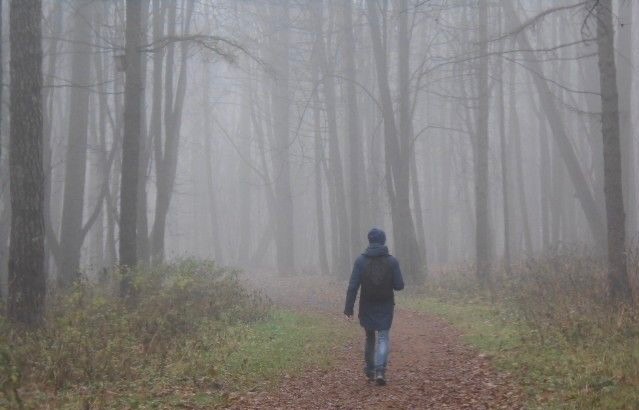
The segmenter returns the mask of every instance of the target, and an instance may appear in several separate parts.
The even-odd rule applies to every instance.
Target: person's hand
[[[353,316],[353,314],[352,313],[348,314],[350,313],[345,313],[345,314],[347,321],[351,322],[350,321],[352,320]]]

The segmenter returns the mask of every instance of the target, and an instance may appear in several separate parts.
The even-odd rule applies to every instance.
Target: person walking
[[[390,340],[389,335],[394,313],[394,292],[404,289],[404,283],[399,264],[396,258],[389,254],[387,246],[385,246],[386,236],[383,230],[374,228],[367,234],[369,245],[365,252],[356,259],[348,286],[344,313],[350,320],[354,313],[354,306],[358,291],[361,286],[358,317],[360,324],[365,329],[365,374],[369,381],[374,381],[379,385],[386,385],[385,374],[390,347]]]

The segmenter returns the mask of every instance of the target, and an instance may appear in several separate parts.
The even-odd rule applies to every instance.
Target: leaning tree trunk
[[[602,113],[602,131],[604,151],[604,185],[607,227],[609,297],[615,303],[631,303],[632,295],[627,271],[625,233],[625,218],[623,196],[619,117],[618,98],[614,52],[614,30],[612,12],[612,0],[599,0],[596,4],[597,28],[598,62],[600,74],[600,82]]]
[[[600,211],[585,174],[582,169],[577,156],[563,124],[555,99],[548,83],[542,76],[543,70],[540,62],[530,58],[526,62],[526,67],[533,73],[531,77],[538,91],[541,105],[548,120],[558,150],[566,166],[566,170],[574,188],[576,196],[582,208],[591,232],[597,244],[605,243],[606,227]],[[508,0],[501,0],[501,4],[506,13],[508,21],[515,27],[521,26],[521,20],[517,14],[512,1]],[[527,50],[534,49],[525,33],[520,33],[515,37],[521,49]]]
[[[11,320],[28,325],[37,325],[42,321],[46,287],[46,274],[44,268],[44,242],[45,238],[44,217],[44,182],[42,150],[43,145],[42,88],[42,58],[41,33],[42,6],[40,0],[12,0],[10,4],[10,46],[11,56],[10,65],[11,83],[10,112],[12,120],[10,130],[10,187],[12,209],[9,263],[9,292],[7,312]]]
[[[127,0],[126,7],[126,76],[124,110],[124,130],[122,148],[122,158],[120,196],[120,240],[119,244],[120,266],[127,268],[134,267],[137,263],[137,201],[141,122],[141,106],[143,87],[141,71],[141,54],[139,49],[141,34],[141,2],[137,0]],[[125,296],[130,294],[131,277],[127,274],[123,278],[121,285],[121,294]]]

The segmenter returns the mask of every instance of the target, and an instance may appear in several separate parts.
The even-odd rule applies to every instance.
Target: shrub
[[[152,385],[161,385],[163,376],[188,369],[187,377],[200,378],[210,375],[215,356],[227,354],[232,345],[224,342],[230,329],[268,316],[268,301],[259,294],[247,290],[241,286],[235,271],[217,267],[211,262],[185,260],[173,264],[142,268],[134,272],[135,303],[124,301],[116,295],[120,274],[114,271],[109,279],[100,283],[78,282],[70,292],[51,297],[45,325],[40,329],[29,331],[15,329],[0,318],[0,384],[6,405],[20,406],[20,391],[33,389],[49,391],[58,394],[70,388],[85,395],[87,399],[101,396],[123,384],[146,383]],[[174,362],[181,362],[182,370],[170,366]],[[205,355],[210,355],[210,363],[200,362]],[[0,408],[4,404],[0,395]]]
[[[423,291],[428,297],[409,300],[413,306],[440,314],[462,328],[471,343],[494,356],[498,367],[514,374],[531,395],[533,408],[637,408],[639,400],[639,307],[635,305],[618,308],[608,302],[606,284],[606,269],[604,261],[588,252],[564,249],[560,252],[550,253],[513,266],[511,276],[499,271],[493,275],[494,285],[490,290],[480,287],[471,269],[463,269],[433,278]],[[637,252],[629,252],[629,273],[635,282],[639,266]]]

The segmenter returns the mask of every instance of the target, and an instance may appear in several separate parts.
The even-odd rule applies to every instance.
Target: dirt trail
[[[310,368],[300,377],[286,378],[273,391],[257,393],[243,398],[232,404],[231,408],[238,409],[361,409],[513,409],[522,408],[521,393],[507,375],[497,373],[491,366],[488,359],[463,343],[460,332],[440,319],[429,315],[397,309],[391,334],[391,351],[387,373],[387,386],[379,386],[367,381],[363,373],[363,331],[357,338],[350,340],[338,351],[334,367],[328,371]],[[287,299],[288,303],[325,312],[324,308],[328,306],[336,307],[338,295],[320,295],[315,291],[305,292],[301,286],[295,286],[296,292],[274,292],[276,301],[283,303],[283,299]],[[344,319],[333,313],[323,313],[337,321]]]

